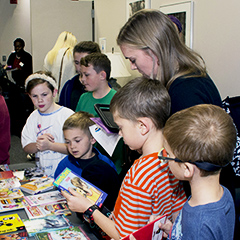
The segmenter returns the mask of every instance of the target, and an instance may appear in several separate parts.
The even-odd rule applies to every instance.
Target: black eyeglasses
[[[165,161],[172,160],[176,162],[182,163],[187,162],[195,165],[199,168],[206,171],[217,171],[224,167],[226,167],[229,163],[223,166],[213,164],[208,162],[198,161],[194,161],[194,162],[190,160],[188,161],[183,161],[177,158],[170,158],[168,154],[164,148],[163,148],[159,151],[158,156],[158,158]]]

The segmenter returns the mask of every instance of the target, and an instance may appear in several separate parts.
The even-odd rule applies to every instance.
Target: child
[[[101,52],[99,45],[95,42],[89,41],[83,41],[74,46],[73,55],[75,68],[77,73],[74,77],[66,82],[61,91],[59,100],[59,104],[66,107],[70,108],[75,111],[78,102],[81,95],[86,92],[84,89],[84,87],[80,81],[81,79],[81,71],[80,60],[87,55],[96,52],[102,53]]]
[[[112,161],[105,156],[100,153],[93,145],[96,141],[91,135],[89,127],[95,123],[90,119],[93,115],[86,112],[82,112],[80,111],[70,116],[65,122],[63,126],[63,131],[65,139],[69,153],[69,156],[65,157],[59,164],[54,175],[55,180],[59,174],[67,167],[93,184],[104,191],[109,195],[103,204],[110,210],[113,209],[117,196],[120,187],[120,183],[117,172],[115,166]]]
[[[108,82],[110,75],[111,69],[111,65],[110,61],[106,55],[101,53],[93,53],[88,55],[81,59],[80,64],[81,62],[81,67],[82,77],[81,81],[85,88],[88,92],[82,94],[80,98],[76,108],[76,112],[79,111],[84,111],[88,112],[92,114],[96,117],[99,117],[94,108],[94,104],[98,103],[99,104],[109,104],[112,98],[116,92],[115,90],[109,87]]]
[[[192,195],[184,205],[173,226],[170,239],[215,239],[220,240],[233,239],[235,219],[235,213],[233,200],[229,190],[219,184],[219,176],[222,168],[231,162],[236,142],[236,131],[231,118],[226,112],[219,107],[212,105],[204,104],[206,105],[198,105],[181,111],[174,114],[167,122],[163,132],[165,139],[164,146],[170,157],[159,156],[159,159],[168,160],[169,166],[172,172],[178,179],[189,181],[191,188]],[[172,224],[168,221],[162,228],[168,233]]]
[[[21,141],[24,151],[31,154],[36,153],[35,157],[39,160],[40,166],[44,168],[46,175],[53,177],[55,171],[58,164],[67,154],[67,148],[65,144],[62,129],[63,124],[66,119],[75,112],[70,109],[60,106],[53,101],[57,93],[57,85],[55,79],[51,76],[50,72],[39,71],[31,75],[27,78],[25,83],[26,91],[30,97],[34,105],[37,109],[31,113],[22,131]]]
[[[69,189],[73,196],[63,192],[72,211],[84,212],[84,215],[89,215],[89,210],[93,209],[92,216],[96,224],[111,237],[115,239],[119,239],[146,225],[151,214],[158,215],[167,214],[171,219],[175,217],[182,207],[186,200],[184,190],[177,180],[169,170],[167,163],[163,162],[158,159],[158,152],[163,146],[163,139],[162,130],[167,119],[170,113],[170,98],[166,90],[159,81],[142,78],[136,78],[128,83],[116,93],[111,102],[110,107],[114,120],[119,127],[119,133],[123,138],[124,142],[128,145],[130,149],[137,150],[143,154],[140,159],[136,160],[125,176],[112,214],[113,220],[104,217],[99,210],[94,211],[94,207],[87,201],[74,191]]]

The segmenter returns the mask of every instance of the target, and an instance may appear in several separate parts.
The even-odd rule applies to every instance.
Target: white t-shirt
[[[54,112],[46,114],[42,114],[37,110],[33,111],[28,118],[26,123],[22,131],[21,141],[23,149],[28,144],[36,142],[38,136],[42,135],[46,133],[50,133],[54,137],[54,141],[60,143],[65,143],[62,128],[64,123],[66,119],[74,113],[72,110],[65,107],[62,107]],[[39,157],[40,165],[42,167],[45,169],[45,174],[51,177],[53,177],[58,164],[66,155],[61,153],[48,150],[40,152],[36,153],[36,157]]]

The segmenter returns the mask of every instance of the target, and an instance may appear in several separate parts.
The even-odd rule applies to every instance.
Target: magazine
[[[146,225],[131,234],[138,240],[161,240],[162,238],[163,233],[161,229],[159,227],[159,223],[165,223],[166,221],[166,215],[164,215],[160,217]],[[129,240],[129,235],[123,238],[121,239],[123,240]]]
[[[80,226],[76,226],[78,227],[72,227],[60,230],[53,231],[49,233],[47,232],[41,233],[37,233],[34,237],[38,240],[60,240],[64,239],[75,240],[90,240],[90,239],[83,230]]]
[[[10,171],[0,171],[0,180],[14,177],[13,173],[10,169]]]
[[[53,178],[47,177],[41,177],[29,182],[22,185],[20,187],[21,190],[30,194],[35,194],[48,191],[54,188],[54,185],[52,184],[54,180]]]
[[[28,240],[27,233],[25,230],[24,232],[16,233],[1,235],[0,236],[0,240],[9,240],[7,239],[11,240],[9,239],[14,240]]]
[[[3,179],[1,179],[0,182],[0,189],[7,188],[19,188],[21,185],[19,179],[15,177],[11,177],[13,178]]]
[[[10,211],[15,210],[21,209],[27,207],[28,205],[27,201],[23,198],[13,198],[15,199],[10,199],[0,200],[0,212]]]
[[[50,216],[47,216],[43,218],[29,219],[23,219],[23,222],[28,233],[29,237],[31,237],[35,235],[37,233],[44,232],[48,232],[61,229],[67,228],[71,226],[68,219],[63,215],[54,215]]]
[[[13,214],[9,215],[6,215],[0,216],[0,234],[5,233],[12,232],[22,230],[26,229],[25,228],[23,222],[19,216],[18,214]]]
[[[89,199],[92,203],[97,205],[97,206],[101,207],[103,203],[107,196],[107,194],[106,193],[75,173],[68,168],[64,168],[66,169],[57,177],[57,179],[52,183],[61,190],[66,191],[68,191],[69,186],[85,197]]]
[[[3,164],[1,166],[0,164],[0,169],[1,173],[3,171],[11,171],[8,164]]]
[[[44,176],[44,169],[36,167],[30,167],[32,168],[20,169],[13,170],[13,175],[19,179],[21,183],[22,182],[27,182],[37,178],[40,178]]]
[[[25,210],[29,218],[29,219],[40,218],[51,215],[71,215],[71,211],[69,209],[67,204],[63,202],[62,203],[58,203],[46,205],[38,206],[32,206],[34,207],[28,206],[25,209]]]
[[[41,205],[54,204],[54,203],[66,201],[65,197],[57,190],[53,191],[51,191],[46,193],[42,193],[34,195],[26,196],[24,197],[30,206],[36,206]]]
[[[8,199],[19,198],[23,197],[24,195],[20,189],[16,188],[7,188],[3,189],[0,189],[0,200],[4,200]]]

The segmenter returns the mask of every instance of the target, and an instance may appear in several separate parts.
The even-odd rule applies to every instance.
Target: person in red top
[[[124,142],[133,150],[137,150],[143,155],[137,160],[136,160],[125,176],[112,214],[112,219],[106,217],[93,205],[86,199],[72,189],[68,189],[72,195],[64,192],[62,193],[67,200],[69,206],[72,211],[83,212],[83,214],[89,221],[93,221],[110,237],[116,239],[120,239],[147,224],[151,215],[162,215],[167,214],[169,218],[174,221],[178,213],[186,201],[186,198],[183,187],[171,172],[166,162],[158,159],[158,153],[163,147],[163,135],[162,130],[170,113],[170,98],[168,92],[158,80],[153,80],[142,77],[130,81],[115,94],[110,104],[110,109],[113,115],[114,120],[119,127],[119,133],[123,138]]]
[[[1,86],[0,89],[0,117],[1,115],[0,122],[0,164],[10,164],[10,157],[9,152],[11,139],[10,130],[10,118],[8,109],[4,98],[1,94]]]

